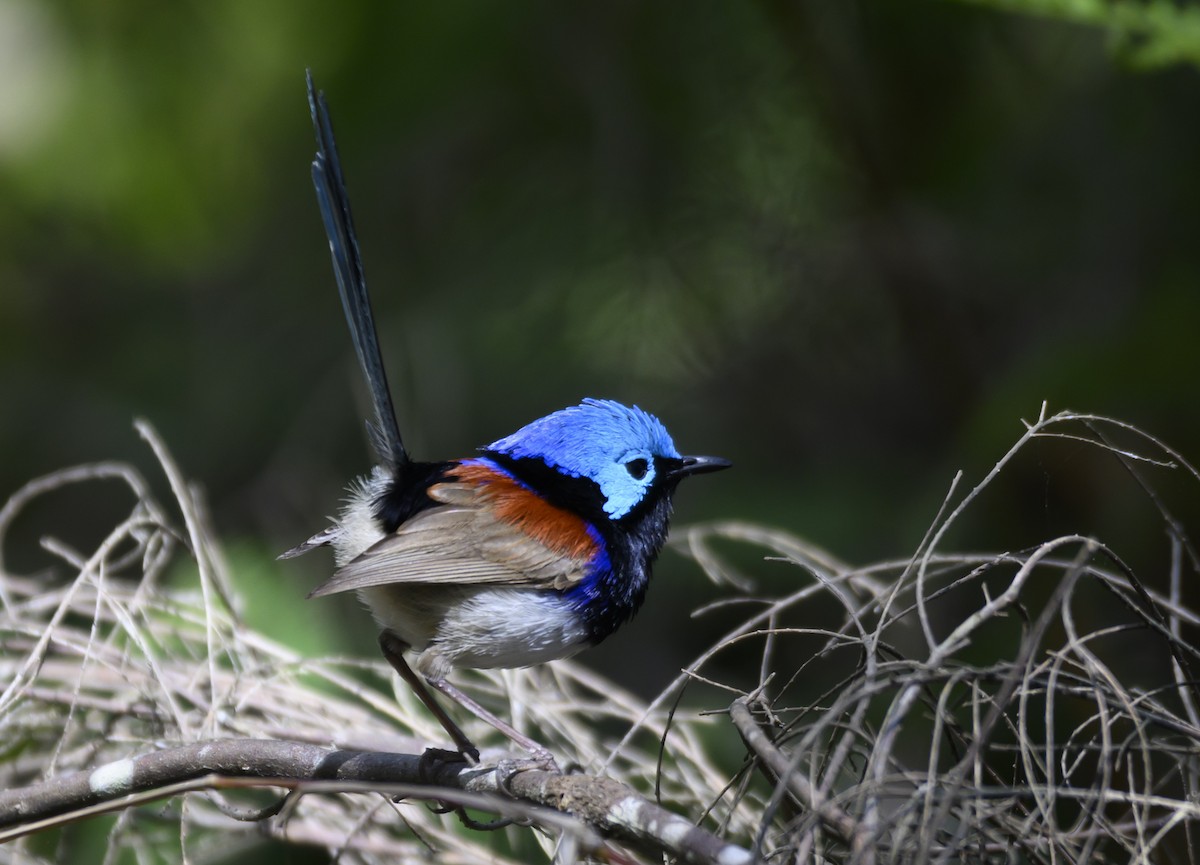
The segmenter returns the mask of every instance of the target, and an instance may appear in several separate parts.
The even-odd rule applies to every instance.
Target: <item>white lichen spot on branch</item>
[[[93,792],[107,796],[119,795],[132,790],[135,765],[134,760],[126,758],[106,764],[93,771],[89,777],[89,787]]]

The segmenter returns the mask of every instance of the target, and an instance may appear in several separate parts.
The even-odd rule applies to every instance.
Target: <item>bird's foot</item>
[[[432,783],[436,781],[441,769],[454,764],[464,764],[468,766],[479,765],[479,752],[472,747],[470,754],[462,751],[429,747],[423,752],[418,761],[418,775],[424,783]]]
[[[535,743],[531,746],[527,745],[523,746],[529,753],[529,757],[523,760],[519,759],[506,761],[517,771],[539,770],[561,775],[563,773],[554,756],[549,750],[542,746]]]
[[[522,794],[513,788],[512,783],[516,776],[529,772],[540,772],[561,775],[562,773],[552,755],[547,754],[532,756],[526,758],[511,756],[497,762],[494,768],[495,775],[498,788],[514,798],[521,798]]]
[[[457,751],[452,753],[457,755],[459,759],[463,760],[472,766],[478,765],[480,761],[480,752],[476,746],[463,736],[461,740],[454,741],[457,747]]]

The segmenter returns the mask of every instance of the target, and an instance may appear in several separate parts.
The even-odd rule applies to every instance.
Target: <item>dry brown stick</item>
[[[859,825],[849,814],[825,797],[796,767],[793,760],[781,752],[755,721],[745,698],[738,698],[729,708],[731,719],[746,745],[759,757],[770,772],[785,783],[790,791],[800,803],[811,810],[845,842],[855,849],[859,848],[863,840]]]
[[[562,775],[528,767],[528,762],[508,761],[472,767],[460,762],[424,761],[419,755],[333,750],[303,743],[258,739],[226,739],[180,746],[123,759],[95,769],[48,780],[28,787],[0,792],[0,842],[85,814],[122,808],[154,798],[196,788],[188,785],[199,780],[201,787],[242,786],[251,778],[253,786],[279,786],[305,790],[333,788],[342,791],[357,783],[364,792],[403,785],[405,795],[435,799],[453,798],[455,790],[472,795],[469,805],[508,815],[514,798],[571,815],[606,838],[621,840],[653,854],[668,854],[687,862],[738,865],[752,861],[749,852],[650,802],[626,786],[606,776]],[[537,818],[538,811],[521,815]]]

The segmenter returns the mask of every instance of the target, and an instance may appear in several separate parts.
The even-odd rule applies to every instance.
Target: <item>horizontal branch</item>
[[[444,799],[449,790],[472,794],[470,806],[509,815],[516,799],[574,816],[606,838],[620,839],[654,854],[666,853],[687,862],[732,865],[752,861],[748,851],[722,841],[713,834],[647,800],[619,782],[603,776],[556,774],[514,760],[470,767],[463,762],[426,760],[417,755],[328,749],[304,743],[259,739],[226,739],[180,746],[123,759],[92,770],[54,778],[23,788],[0,792],[0,842],[36,831],[46,826],[109,810],[116,810],[189,789],[247,786],[280,787],[318,792],[379,790],[396,796],[399,786],[410,798]]]

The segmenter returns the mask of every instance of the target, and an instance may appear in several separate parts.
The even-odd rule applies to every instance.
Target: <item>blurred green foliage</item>
[[[858,563],[915,549],[958,467],[980,478],[1045,400],[1133,420],[1188,453],[1200,434],[1196,397],[1200,214],[1200,77],[1196,9],[1160,2],[790,2],[670,4],[213,0],[178,4],[0,0],[0,488],[67,464],[121,456],[153,469],[129,422],[140,415],[156,423],[188,474],[201,484],[249,594],[290,611],[330,567],[319,555],[281,565],[269,558],[322,527],[349,477],[368,468],[358,384],[307,171],[313,148],[303,86],[306,66],[329,97],[407,442],[419,456],[455,456],[588,394],[635,402],[661,415],[683,450],[729,455],[737,470],[683,488],[679,518],[734,517],[780,524]],[[1090,456],[1049,444],[998,487],[962,546],[1016,548],[1062,530],[1121,534],[1131,561],[1157,563],[1165,543],[1120,507],[1130,478]],[[721,625],[685,618],[691,605],[718,594],[675,556],[665,556],[647,609],[627,631],[589,656],[609,667],[638,652],[641,688],[657,686]],[[27,569],[47,564],[34,544],[41,530],[101,531],[111,523],[102,499],[62,503],[8,560]],[[356,648],[373,650],[365,613],[339,598],[315,617],[345,623]],[[317,652],[312,619],[288,616],[276,636]],[[760,566],[764,588],[795,572]]]
[[[964,0],[978,5],[1100,27],[1108,33],[1115,54],[1133,66],[1148,69],[1179,63],[1200,64],[1200,8],[1171,0],[1049,0]]]

